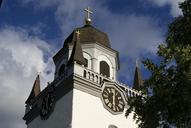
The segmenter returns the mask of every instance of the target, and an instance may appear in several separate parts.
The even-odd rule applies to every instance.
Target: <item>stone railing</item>
[[[140,92],[139,92],[136,90],[129,87],[125,84],[121,83],[117,81],[111,80],[113,79],[107,78],[107,77],[92,71],[92,70],[86,68],[82,66],[78,65],[77,69],[78,67],[78,69],[76,73],[80,76],[95,83],[99,85],[102,85],[104,81],[108,81],[109,83],[109,81],[116,82],[120,87],[121,85],[121,89],[122,87],[124,91],[125,90],[127,98],[128,97],[135,97],[141,95]]]
[[[125,89],[127,97],[136,97],[140,95],[141,94],[137,91],[133,89],[128,89],[130,88],[127,89],[126,87],[126,91]]]
[[[131,88],[125,84],[123,83],[119,83],[121,82],[117,81],[117,84],[123,88],[124,88],[125,92],[126,92],[126,96],[129,97],[135,97],[141,95],[140,92],[139,92],[136,90]]]
[[[103,84],[103,82],[108,81],[108,82],[110,81],[115,82],[120,86],[121,86],[126,93],[126,96],[129,97],[135,97],[141,95],[141,93],[140,92],[136,90],[131,88],[125,84],[121,83],[117,81],[115,81],[107,77],[102,75],[102,74],[97,73],[89,69],[85,68],[86,67],[79,65],[75,65],[77,66],[76,69],[78,70],[75,70],[75,74],[76,74],[83,78],[91,81],[99,85],[99,86]]]
[[[90,70],[84,68],[83,77],[96,83],[101,85],[101,83],[102,85],[104,81],[113,81],[113,80],[110,79],[105,76],[102,75],[94,72]],[[125,90],[127,97],[135,97],[140,95],[140,91],[139,93],[138,91],[128,87],[128,86],[122,83],[114,81],[120,86],[125,89]]]
[[[94,82],[100,85],[103,84],[104,81],[112,81],[110,79],[105,76],[104,76],[101,74],[96,73],[88,69],[84,68],[83,72],[83,76],[84,78]]]

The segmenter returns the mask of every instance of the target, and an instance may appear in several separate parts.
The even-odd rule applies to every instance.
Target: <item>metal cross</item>
[[[87,18],[90,19],[90,14],[94,14],[93,13],[90,9],[89,7],[88,7],[83,10],[87,12]]]

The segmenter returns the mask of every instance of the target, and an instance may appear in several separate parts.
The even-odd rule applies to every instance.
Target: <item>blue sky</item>
[[[94,13],[92,16],[93,26],[107,33],[109,37],[112,47],[120,53],[121,69],[119,73],[119,80],[131,86],[134,73],[135,63],[136,59],[150,58],[157,62],[156,52],[158,44],[164,42],[167,31],[168,25],[174,18],[181,14],[181,12],[178,8],[178,2],[179,2],[184,0],[122,0],[118,1],[114,0],[35,0],[4,0],[0,12],[0,76],[1,86],[0,93],[1,94],[0,101],[1,101],[0,108],[0,123],[2,128],[24,128],[26,127],[22,118],[24,111],[24,102],[28,96],[37,72],[41,72],[42,89],[44,88],[47,82],[53,80],[54,69],[54,65],[52,61],[52,57],[62,46],[64,40],[75,27],[79,27],[84,25],[84,17],[85,15],[83,9],[89,5]],[[148,77],[148,73],[141,65],[144,78]]]

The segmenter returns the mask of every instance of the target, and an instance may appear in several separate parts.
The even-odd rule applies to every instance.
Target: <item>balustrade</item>
[[[85,68],[84,69],[83,76],[81,77],[85,77],[84,78],[94,82],[100,85],[102,85],[104,81],[112,81],[102,75],[91,71]],[[124,88],[125,88],[127,97],[135,97],[139,95],[140,95],[138,91],[135,90],[130,88],[126,85],[122,83],[120,83],[117,81],[116,83],[120,86]]]

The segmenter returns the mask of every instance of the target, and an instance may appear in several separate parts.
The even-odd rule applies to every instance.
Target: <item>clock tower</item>
[[[71,34],[65,39],[63,47],[57,52],[53,58],[55,65],[55,76],[53,81],[47,85],[47,86],[44,90],[40,91],[40,79],[38,75],[35,81],[32,90],[26,102],[26,111],[23,118],[26,122],[28,128],[134,128],[138,125],[133,121],[133,116],[131,113],[126,119],[125,112],[128,108],[127,99],[128,96],[135,96],[139,95],[138,91],[127,86],[117,81],[117,73],[120,68],[119,58],[118,52],[111,48],[109,39],[106,33],[103,32],[91,25],[91,21],[90,14],[92,13],[89,8],[85,9],[87,13],[85,20],[85,24],[83,27],[75,28]],[[137,88],[140,85],[136,85]]]

